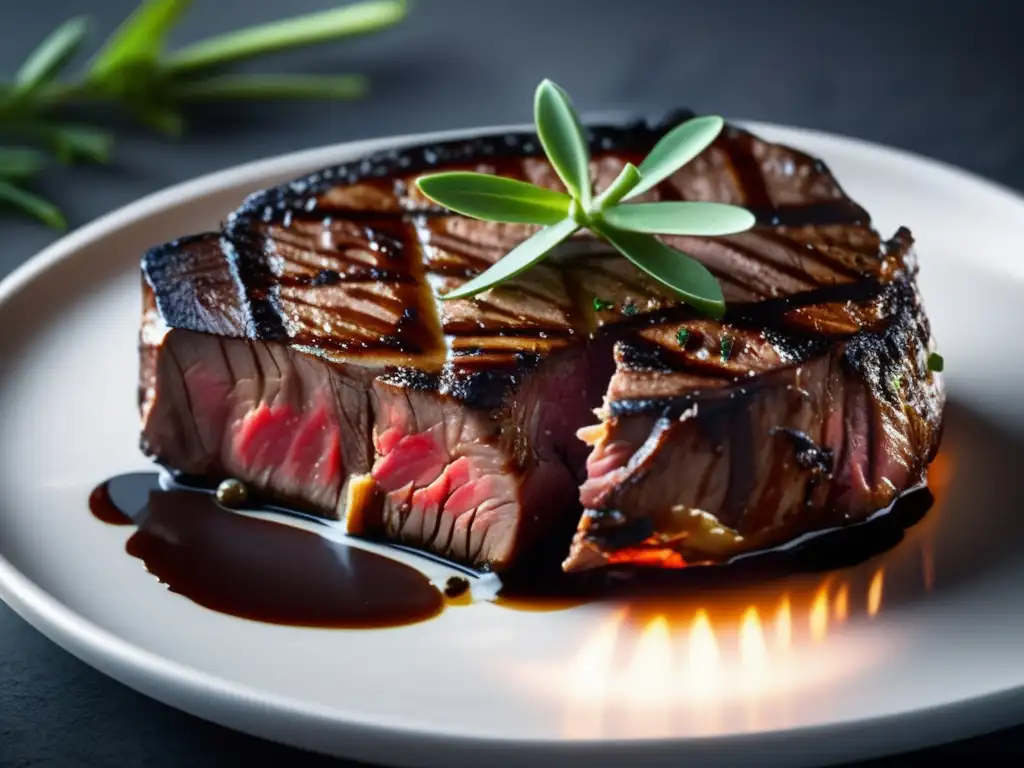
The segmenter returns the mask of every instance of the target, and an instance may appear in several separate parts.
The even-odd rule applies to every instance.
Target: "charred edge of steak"
[[[329,167],[283,185],[253,193],[228,220],[225,233],[229,239],[244,237],[245,229],[255,221],[267,223],[284,219],[317,217],[317,198],[336,185],[385,180],[454,165],[507,158],[540,157],[544,154],[537,135],[531,132],[514,132],[384,150],[367,157]],[[585,127],[592,154],[647,151],[668,132],[696,114],[688,109],[677,109],[653,121],[639,119],[620,125],[605,124]],[[752,202],[747,206],[762,226],[804,226],[838,224],[870,226],[871,218],[866,210],[847,197],[836,201],[801,205],[790,209]],[[424,215],[448,215],[441,207],[399,212],[343,211],[346,218],[407,219]],[[790,148],[794,155],[810,164],[817,173],[832,175],[826,165],[820,160]],[[748,132],[728,124],[722,134],[724,141],[753,136]]]
[[[141,263],[143,275],[153,293],[156,306],[165,323],[170,327],[201,332],[213,332],[230,337],[246,337],[256,340],[277,341],[287,339],[269,269],[265,260],[242,257],[232,242],[217,233],[202,233],[178,239],[150,249],[143,256]],[[199,306],[210,309],[200,315]]]

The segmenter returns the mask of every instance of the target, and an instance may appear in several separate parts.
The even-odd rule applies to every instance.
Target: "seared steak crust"
[[[755,230],[726,238],[665,238],[705,263],[720,280],[730,309],[722,323],[702,319],[643,274],[585,234],[572,238],[555,258],[474,299],[437,302],[433,296],[481,272],[536,229],[478,222],[438,209],[417,193],[412,180],[423,171],[462,168],[498,173],[561,189],[533,134],[490,136],[382,152],[253,195],[216,231],[155,247],[143,257],[144,311],[140,394],[144,448],[153,458],[189,474],[240,476],[270,496],[346,521],[351,532],[403,541],[479,566],[506,568],[541,536],[566,536],[580,520],[566,569],[622,562],[676,565],[725,557],[833,523],[862,518],[921,480],[939,439],[942,383],[926,369],[931,337],[916,291],[911,236],[904,230],[885,243],[820,161],[730,126],[699,158],[645,195],[645,199],[710,200],[744,205],[758,216]],[[678,111],[661,122],[590,128],[595,186],[600,189],[690,113]],[[602,424],[576,434],[597,407]]]

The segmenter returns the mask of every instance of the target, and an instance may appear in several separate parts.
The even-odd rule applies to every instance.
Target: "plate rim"
[[[0,599],[45,637],[102,673],[158,701],[219,724],[265,738],[272,729],[274,740],[309,749],[310,739],[291,738],[271,721],[313,722],[315,728],[330,728],[329,741],[345,742],[345,734],[382,745],[385,738],[397,736],[406,743],[418,743],[436,751],[431,759],[462,753],[496,751],[503,753],[592,753],[597,749],[612,757],[620,752],[685,746],[731,752],[782,740],[817,745],[815,760],[834,750],[826,746],[848,736],[900,722],[922,726],[937,736],[928,743],[947,742],[1017,723],[1024,717],[1024,685],[921,708],[899,710],[868,718],[850,718],[830,723],[723,735],[628,739],[521,738],[444,733],[412,723],[386,721],[354,711],[283,696],[223,678],[150,652],[91,622],[33,582],[0,553]],[[166,210],[235,187],[278,176],[297,175],[339,162],[340,157],[397,146],[533,128],[527,124],[505,124],[390,136],[335,143],[257,159],[171,185],[110,212],[59,238],[0,280],[0,306],[47,271],[113,233]],[[993,196],[1024,208],[1023,193],[958,166],[911,151],[836,133],[762,121],[735,121],[756,132],[787,134],[783,142],[796,146],[804,137],[851,151],[865,152],[922,173],[936,173],[967,186],[969,193]],[[885,754],[889,748],[920,746],[921,738],[896,734],[884,740],[888,745],[860,751],[862,757]],[[1003,267],[1005,259],[979,264],[983,270],[996,271],[1020,284],[1020,275]],[[249,725],[240,725],[224,713],[233,709],[242,711]],[[353,756],[378,754],[364,746],[345,753]],[[985,718],[962,717],[966,709],[989,712]],[[418,764],[412,749],[407,764]],[[193,702],[213,703],[212,711]]]

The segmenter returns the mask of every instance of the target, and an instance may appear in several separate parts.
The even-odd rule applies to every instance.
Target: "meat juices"
[[[155,247],[144,256],[140,395],[143,449],[156,460],[189,475],[240,478],[266,497],[313,513],[345,520],[350,533],[406,543],[478,567],[504,571],[542,552],[557,551],[566,571],[626,563],[671,567],[719,561],[824,527],[862,520],[922,481],[939,442],[944,396],[941,379],[927,369],[932,337],[917,291],[912,237],[905,228],[884,242],[863,209],[847,197],[822,162],[729,126],[705,152],[641,199],[722,201],[750,208],[760,222],[752,231],[721,238],[665,237],[667,242],[701,260],[721,281],[729,310],[722,323],[702,317],[585,232],[570,239],[554,257],[477,298],[439,302],[434,298],[494,263],[536,228],[471,220],[434,207],[414,189],[414,177],[427,170],[477,169],[562,189],[533,135],[519,133],[386,151],[250,196],[220,230]],[[591,128],[592,174],[598,191],[690,113],[677,113],[659,124]]]

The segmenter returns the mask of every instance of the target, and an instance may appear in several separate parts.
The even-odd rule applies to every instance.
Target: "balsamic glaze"
[[[369,628],[405,625],[432,618],[444,609],[444,597],[420,571],[386,557],[269,520],[234,513],[221,507],[209,493],[191,490],[162,490],[156,472],[116,476],[92,491],[89,509],[99,520],[118,525],[133,524],[138,527],[126,544],[126,552],[142,561],[147,569],[172,591],[215,611],[274,624],[340,628]]]
[[[119,475],[95,488],[88,499],[93,516],[109,524],[138,526],[126,545],[127,553],[143,561],[147,569],[171,590],[213,610],[266,623],[337,628],[375,628],[410,624],[434,617],[448,605],[468,605],[473,601],[467,578],[451,577],[440,592],[417,570],[386,557],[266,519],[234,513],[217,504],[207,483],[196,483],[191,490],[162,490],[156,472]],[[560,538],[502,578],[502,588],[496,604],[514,610],[555,611],[595,601],[672,604],[693,597],[767,582],[800,573],[813,573],[851,567],[894,547],[927,512],[934,500],[926,486],[905,493],[891,507],[868,521],[822,532],[792,547],[744,555],[726,563],[679,569],[609,567],[567,574],[559,568],[567,543]],[[189,483],[191,478],[179,477],[177,483]]]

